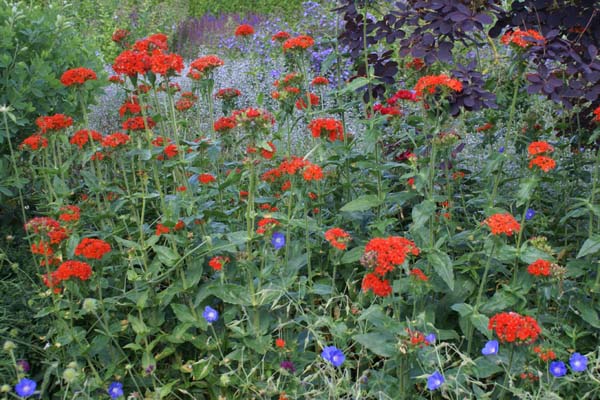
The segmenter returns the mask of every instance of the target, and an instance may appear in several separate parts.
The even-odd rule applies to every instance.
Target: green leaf
[[[191,323],[197,325],[199,321],[194,316],[190,309],[187,305],[179,304],[170,304],[170,305],[174,312],[176,317],[180,322],[185,323]]]
[[[575,307],[580,313],[581,318],[586,322],[595,328],[600,329],[600,320],[598,317],[598,312],[593,308],[593,304],[589,303],[579,300],[573,303]]]
[[[360,77],[355,79],[347,85],[342,89],[342,93],[354,91],[362,87],[367,85],[370,81],[366,78],[364,77]]]
[[[359,260],[364,252],[364,246],[360,246],[352,249],[344,253],[344,254],[341,259],[341,264],[348,264],[356,262]]]
[[[413,223],[410,229],[412,231],[424,226],[425,224],[434,213],[436,209],[436,206],[434,202],[429,200],[425,200],[417,205],[412,209],[412,215]]]
[[[156,253],[160,262],[165,265],[169,267],[173,266],[181,257],[175,251],[168,247],[159,245],[154,245],[153,249]]]
[[[470,320],[474,327],[485,336],[490,337],[491,331],[488,329],[489,319],[488,317],[484,315],[477,312],[475,312],[470,315]]]
[[[530,175],[528,178],[523,180],[520,185],[517,195],[517,206],[519,207],[524,204],[530,199],[532,194],[536,187],[538,182],[538,178],[534,175]]]
[[[473,309],[471,305],[464,303],[458,303],[451,306],[451,309],[458,312],[462,318],[469,315],[473,313]]]
[[[434,250],[427,254],[427,259],[434,269],[437,275],[441,277],[451,290],[454,290],[454,278],[452,261],[448,255],[438,250]]]
[[[382,204],[384,202],[376,195],[363,195],[352,201],[343,206],[340,211],[344,212],[348,212],[363,211],[376,207]]]
[[[387,332],[372,333],[353,335],[353,340],[359,343],[372,352],[380,356],[387,357],[391,357],[397,353],[395,337]]]
[[[582,246],[576,258],[581,258],[587,256],[585,255],[594,254],[600,251],[600,235],[593,235],[585,241]]]
[[[501,366],[495,363],[488,357],[479,357],[474,360],[475,364],[475,375],[480,379],[484,379],[489,377],[494,374],[502,372],[503,370]]]
[[[149,333],[149,329],[143,321],[143,320],[132,315],[128,315],[128,320],[131,325],[131,326],[135,333],[141,336],[145,336]]]

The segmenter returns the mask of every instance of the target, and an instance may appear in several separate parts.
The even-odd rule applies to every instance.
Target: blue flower
[[[272,236],[271,242],[276,251],[277,250],[278,250],[285,246],[286,241],[285,236],[283,233],[279,232],[274,232]]]
[[[329,346],[324,348],[321,354],[322,358],[331,363],[335,367],[340,367],[345,360],[345,357],[341,350],[340,350],[334,346]]]
[[[209,306],[206,306],[204,311],[202,315],[204,318],[209,324],[217,321],[219,317],[219,313],[214,309]]]
[[[557,377],[561,377],[565,375],[566,375],[567,371],[566,365],[561,361],[553,361],[555,362],[551,362],[549,367],[549,371],[553,376]]]
[[[112,382],[109,387],[108,389],[108,393],[112,399],[116,399],[124,395],[123,388],[123,384],[120,382]]]
[[[498,341],[494,340],[492,340],[487,342],[483,348],[482,347],[481,353],[486,356],[491,355],[495,355],[498,353],[499,345]]]
[[[536,214],[536,211],[530,208],[528,208],[525,214],[525,219],[528,221],[532,219]]]
[[[505,149],[505,147],[503,146],[501,146],[498,151],[500,152],[498,153],[503,153]]]
[[[586,370],[587,368],[587,364],[588,360],[586,356],[580,354],[580,353],[577,352],[572,354],[569,360],[569,365],[570,363],[571,369],[575,372],[581,372]]]
[[[442,374],[438,371],[437,371],[428,377],[427,382],[427,386],[428,390],[435,390],[439,388],[445,381],[445,380]]]
[[[15,388],[15,392],[21,397],[27,397],[33,394],[35,391],[37,385],[35,381],[26,378],[22,378],[16,385]]]
[[[435,333],[431,333],[425,336],[425,340],[428,344],[432,345],[436,343],[437,338]]]

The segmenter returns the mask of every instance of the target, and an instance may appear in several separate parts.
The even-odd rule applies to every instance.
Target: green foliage
[[[255,1],[237,0],[229,0],[225,1],[217,0],[201,0],[199,1],[190,1],[188,11],[189,16],[199,17],[205,14],[211,14],[216,15],[228,13],[241,13],[270,14],[276,14],[285,17],[290,15],[294,15],[301,9],[303,0],[282,1],[274,0],[259,0]]]

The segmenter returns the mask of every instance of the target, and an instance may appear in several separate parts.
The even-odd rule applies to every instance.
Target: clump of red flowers
[[[130,32],[128,30],[124,29],[116,29],[112,36],[112,41],[113,41],[120,44],[125,39],[129,36]]]
[[[127,144],[130,140],[130,136],[121,132],[117,132],[112,134],[108,135],[103,138],[101,143],[103,147],[108,147],[115,148]]]
[[[75,249],[75,255],[83,257],[89,259],[100,259],[106,254],[111,251],[111,246],[106,242],[100,239],[88,238],[84,238],[77,246]]]
[[[274,41],[284,41],[290,38],[291,36],[288,32],[282,31],[280,31],[278,32],[272,36],[271,40]]]
[[[312,107],[320,105],[319,104],[320,100],[319,96],[316,95],[312,93],[308,93],[309,102]],[[307,108],[306,97],[307,96],[304,96],[297,100],[295,105],[298,110],[302,110]]]
[[[551,349],[544,349],[540,346],[536,346],[532,349],[534,353],[538,354],[538,356],[542,361],[547,362],[556,359],[556,355],[554,351]]]
[[[528,149],[528,151],[529,155],[533,156],[542,154],[547,153],[552,153],[554,150],[553,146],[548,143],[544,141],[537,141],[529,144]]]
[[[330,245],[340,250],[347,250],[347,244],[351,239],[351,235],[344,230],[336,227],[337,228],[332,228],[326,231],[324,235],[326,240],[330,243]]]
[[[418,268],[412,268],[409,274],[416,279],[423,282],[427,282],[428,281],[428,277],[424,274],[422,270]]]
[[[539,259],[534,262],[530,264],[527,268],[528,273],[535,276],[544,276],[546,277],[551,275],[552,264],[550,261]]]
[[[56,131],[64,129],[71,126],[73,122],[72,118],[68,117],[63,114],[56,114],[51,116],[42,116],[37,118],[35,122],[42,134],[48,131]]]
[[[364,292],[371,290],[377,296],[382,297],[386,297],[392,293],[392,288],[387,279],[382,279],[374,273],[367,273],[363,279],[361,287]]]
[[[520,232],[520,224],[516,220],[511,214],[507,213],[502,214],[498,213],[491,216],[486,219],[483,223],[487,225],[491,230],[492,235],[498,235],[505,234],[508,236],[512,236],[516,232]]]
[[[84,145],[88,143],[90,140],[100,142],[103,140],[102,134],[96,131],[92,130],[80,130],[75,132],[73,136],[69,141],[70,143],[79,147],[79,149],[82,149]]]
[[[240,37],[250,36],[254,34],[255,32],[254,28],[250,25],[246,24],[241,24],[243,25],[238,26],[235,31],[235,36]]]
[[[200,183],[205,185],[216,181],[216,178],[211,174],[208,173],[198,174],[198,180]]]
[[[226,101],[231,100],[241,95],[241,93],[238,89],[232,88],[223,88],[218,91],[215,95],[216,98]]]
[[[536,166],[545,172],[548,172],[556,167],[556,161],[547,155],[554,151],[553,146],[548,143],[544,141],[537,141],[529,144],[528,148],[528,152],[530,156],[534,157],[529,164],[530,169]]]
[[[67,205],[60,208],[61,215],[60,213],[59,217],[59,220],[63,222],[75,222],[79,221],[80,217],[80,209],[78,206],[72,205]]]
[[[93,70],[86,68],[81,67],[79,68],[69,69],[63,73],[60,79],[61,83],[65,86],[74,86],[83,85],[86,81],[91,80],[97,80],[97,75]]]
[[[327,137],[331,142],[338,140],[343,141],[344,137],[344,132],[342,123],[338,120],[331,118],[319,118],[315,119],[309,123],[308,127],[311,131],[312,136],[316,138],[323,137]]]
[[[213,129],[217,132],[226,132],[233,129],[237,126],[237,124],[236,120],[232,117],[222,117],[215,121],[213,125]]]
[[[215,55],[208,55],[199,58],[193,61],[190,65],[190,67],[200,73],[200,78],[203,74],[207,74],[211,72],[216,68],[220,66],[224,65],[224,61]]]
[[[216,256],[210,259],[208,264],[212,269],[216,271],[220,271],[226,263],[227,263],[231,260],[227,257],[223,256]]]
[[[550,157],[546,156],[537,156],[531,160],[529,164],[529,168],[531,169],[535,166],[542,170],[544,172],[548,172],[551,170],[556,168],[556,164],[555,160]]]
[[[283,48],[284,52],[289,51],[301,51],[313,46],[315,44],[314,40],[311,36],[305,35],[301,35],[299,36],[287,39],[283,44]]]
[[[495,315],[489,320],[488,329],[493,330],[498,338],[503,343],[528,344],[532,343],[537,339],[541,332],[541,330],[536,320],[528,316],[523,316],[514,312],[504,312]]]
[[[526,48],[538,42],[544,42],[545,38],[537,31],[530,29],[524,31],[518,28],[516,30],[507,32],[501,37],[501,42],[506,45],[513,44],[521,48]]]
[[[155,233],[156,236],[161,236],[162,234],[166,234],[170,232],[170,228],[160,223],[159,222],[156,226]]]
[[[45,239],[49,239],[51,244],[55,245],[60,243],[65,240],[68,236],[65,228],[62,227],[59,222],[52,218],[48,217],[36,217],[26,222],[25,227],[26,231],[32,232],[40,236]]]
[[[144,117],[137,116],[130,118],[123,122],[122,127],[125,130],[131,130],[133,131],[138,130],[142,130],[146,129],[146,124],[148,129],[151,129],[157,125],[152,118],[148,116],[144,120]]]
[[[593,113],[595,116],[594,121],[596,122],[600,122],[600,106],[593,111]]]
[[[262,219],[258,221],[258,227],[256,231],[257,234],[264,234],[271,231],[281,223],[279,221],[273,218],[262,218]]]
[[[438,75],[429,75],[421,77],[417,82],[414,88],[415,93],[417,98],[421,98],[424,93],[434,94],[437,88],[441,87],[445,87],[453,91],[457,92],[461,92],[463,87],[461,82],[448,76],[449,75],[442,74]]]
[[[41,135],[32,135],[23,140],[23,141],[19,146],[20,151],[27,148],[34,151],[39,149],[48,147],[48,140]]]
[[[317,76],[312,80],[311,85],[316,86],[320,86],[318,85],[324,86],[322,85],[327,85],[330,83],[328,79],[322,76]]]

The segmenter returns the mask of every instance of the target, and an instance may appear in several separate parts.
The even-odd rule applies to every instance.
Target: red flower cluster
[[[180,111],[185,111],[193,107],[195,103],[195,101],[187,97],[181,97],[175,104],[175,108]]]
[[[412,268],[410,272],[410,276],[414,277],[414,278],[423,282],[427,282],[428,281],[428,277],[424,274],[422,270],[418,268]]]
[[[406,68],[414,69],[414,70],[418,71],[424,68],[425,64],[422,58],[412,58],[414,59],[410,61],[405,64]]]
[[[391,98],[387,99],[387,104],[391,105],[395,105],[398,100],[406,100],[410,101],[415,102],[418,100],[415,91],[401,89],[396,92]]]
[[[529,344],[534,342],[538,337],[541,332],[541,330],[536,320],[528,316],[523,316],[514,312],[504,312],[495,315],[489,320],[488,329],[495,331],[496,334],[500,342],[504,342],[520,344]]]
[[[533,142],[528,146],[528,151],[529,155],[534,157],[529,164],[529,168],[531,169],[536,166],[546,173],[553,169],[556,168],[556,164],[555,160],[545,154],[553,153],[554,149],[553,146],[543,141]]]
[[[425,334],[419,331],[414,331],[408,328],[406,328],[406,332],[407,332],[410,338],[410,344],[417,347],[421,348],[424,346],[428,346],[431,344],[426,338]]]
[[[217,132],[225,132],[235,128],[237,125],[237,123],[233,117],[222,117],[213,123],[213,129]]]
[[[531,160],[529,164],[529,168],[532,169],[534,165],[535,166],[536,166],[545,172],[548,172],[553,169],[556,168],[556,164],[555,160],[549,157],[545,156],[538,156]]]
[[[61,83],[65,86],[82,85],[89,80],[97,80],[97,75],[93,70],[86,68],[81,67],[79,68],[69,69],[63,73],[60,79]]]
[[[80,209],[78,206],[72,205],[67,205],[60,208],[61,213],[62,212],[59,216],[59,220],[65,222],[74,222],[79,221],[80,217]]]
[[[108,147],[115,148],[119,146],[127,144],[130,140],[130,136],[121,132],[117,132],[110,135],[108,135],[103,138],[101,143],[103,147]]]
[[[35,122],[38,127],[39,127],[42,134],[48,131],[55,131],[64,129],[71,126],[73,122],[72,118],[66,116],[62,114],[56,114],[52,116],[42,116],[37,118]]]
[[[227,101],[240,96],[241,92],[237,89],[233,88],[223,88],[218,91],[215,96],[216,98]]]
[[[529,265],[527,269],[528,273],[535,276],[544,276],[546,277],[551,275],[551,270],[552,264],[550,261],[539,259]]]
[[[595,116],[594,121],[596,122],[600,122],[600,106],[593,111],[593,113]]]
[[[271,40],[274,41],[284,41],[290,38],[291,36],[288,32],[282,31],[280,31],[278,32],[272,36]]]
[[[221,256],[215,256],[210,260],[208,264],[212,269],[216,271],[220,271],[226,263],[230,261],[231,260],[227,257]]]
[[[319,180],[323,178],[323,173],[320,167],[300,157],[293,156],[292,158],[283,160],[280,165],[276,168],[267,171],[261,176],[261,180],[273,183],[278,179],[282,177],[287,180],[287,175],[294,175],[299,172],[303,172],[303,178],[308,181],[313,180]]]
[[[77,246],[75,249],[75,255],[83,257],[89,259],[100,259],[107,253],[111,251],[111,246],[106,242],[100,239],[84,238]]]
[[[312,136],[316,138],[327,136],[331,142],[338,140],[343,141],[344,137],[343,125],[342,125],[341,121],[331,118],[321,118],[313,120],[309,123],[308,127],[311,131]]]
[[[146,52],[131,50],[125,50],[116,57],[112,67],[115,72],[119,74],[124,74],[131,77],[138,75],[136,74],[144,75],[151,69],[151,62],[150,58]]]
[[[238,26],[235,31],[235,36],[239,37],[240,36],[244,37],[245,36],[250,36],[254,34],[255,33],[254,29],[251,25],[245,24],[241,24],[243,25]]]
[[[199,58],[193,61],[190,65],[190,67],[200,73],[199,79],[203,74],[212,72],[216,68],[220,66],[224,65],[224,61],[215,55],[208,55]]]
[[[112,41],[116,42],[117,43],[121,43],[124,39],[128,37],[130,33],[128,30],[124,29],[116,29],[112,36]]]
[[[281,225],[279,221],[273,218],[264,218],[258,221],[258,227],[256,231],[257,234],[264,234],[273,230],[276,226]]]
[[[395,116],[401,116],[403,115],[401,110],[397,107],[393,106],[384,107],[383,105],[378,103],[373,106],[373,111],[380,113],[382,115],[387,115],[388,119]]]
[[[301,51],[313,46],[315,44],[314,39],[310,36],[305,35],[301,35],[296,37],[287,39],[283,44],[283,52],[290,50],[291,52],[296,50]]]
[[[135,115],[140,114],[142,110],[138,100],[137,96],[134,95],[126,100],[121,106],[119,110],[119,113],[120,117],[124,117],[127,114],[131,115]]]
[[[302,110],[307,108],[306,97],[305,95],[305,97],[298,99],[295,105],[298,110]],[[308,93],[308,98],[309,96],[311,106],[315,106],[319,105],[320,100],[319,96],[316,95],[312,93]]]
[[[122,127],[125,130],[131,130],[133,131],[138,130],[142,130],[146,129],[145,125],[147,125],[148,129],[152,129],[156,124],[150,116],[145,118],[138,116],[130,118],[123,122]]]
[[[135,43],[133,47],[135,51],[149,53],[156,49],[163,50],[168,50],[168,38],[165,34],[161,33],[156,33],[144,39],[139,40]]]
[[[25,225],[25,229],[28,231],[33,231],[34,233],[50,240],[50,244],[56,245],[67,239],[68,236],[66,230],[61,226],[59,222],[49,217],[37,217],[28,221]]]
[[[172,75],[178,73],[182,71],[184,67],[183,59],[180,55],[176,54],[163,53],[161,50],[154,50],[150,59],[150,69],[153,73],[163,75]]]
[[[89,279],[92,274],[92,270],[90,265],[84,262],[78,261],[64,261],[53,274],[53,278],[63,281],[70,279],[72,277],[76,277],[84,281]]]
[[[328,79],[319,75],[312,80],[311,85],[315,86],[322,85],[327,85],[330,83]]]
[[[533,156],[546,153],[552,153],[554,150],[553,146],[548,143],[544,141],[537,141],[529,144],[528,148],[528,152],[530,156]]]
[[[378,277],[376,273],[367,273],[364,278],[362,282],[362,291],[366,292],[371,289],[376,296],[385,297],[392,293],[392,288],[387,279],[382,279]]]
[[[19,149],[24,150],[22,149],[28,148],[33,151],[37,150],[41,148],[48,148],[48,140],[41,135],[32,135],[23,140],[23,142],[19,145]]]
[[[175,157],[179,152],[179,151],[176,145],[174,144],[169,144],[162,150],[169,159]]]
[[[542,349],[541,346],[536,346],[533,348],[533,352],[537,354],[542,361],[547,362],[556,359],[556,355],[554,351],[551,349]]]
[[[205,185],[216,181],[216,178],[212,175],[207,173],[203,173],[198,176],[198,180],[201,184],[205,184]]]
[[[485,123],[485,124],[481,126],[476,128],[476,132],[481,133],[479,132],[484,132],[493,128],[494,126],[492,123],[488,122]]]
[[[161,236],[162,234],[166,234],[170,232],[170,228],[160,223],[159,222],[156,226],[155,235],[157,236]]]
[[[530,29],[526,31],[520,30],[518,27],[516,30],[507,32],[502,36],[501,41],[503,44],[507,45],[512,43],[521,48],[526,48],[537,42],[545,42],[545,38],[537,31]]]
[[[263,129],[270,128],[275,122],[273,116],[266,111],[250,107],[245,109],[233,111],[231,117],[241,126],[245,126],[250,129],[263,128]]]
[[[347,243],[351,240],[351,236],[344,230],[340,228],[332,228],[327,230],[324,235],[326,240],[330,243],[330,245],[338,249],[343,250],[347,250]]]
[[[324,176],[321,167],[315,164],[308,164],[304,169],[303,173],[303,177],[305,181],[310,181],[312,180],[317,181],[323,179]]]
[[[437,88],[441,86],[446,87],[453,91],[457,92],[461,92],[463,87],[461,82],[448,76],[444,74],[439,75],[429,75],[421,77],[417,82],[414,88],[415,93],[417,98],[421,98],[425,92],[430,94],[434,94]]]
[[[520,232],[520,225],[511,214],[507,213],[502,214],[495,214],[487,218],[483,223],[487,225],[491,229],[491,233],[494,235],[506,234],[508,236],[512,236],[516,232]]]
[[[80,130],[75,132],[73,136],[70,140],[70,144],[76,145],[80,149],[91,140],[99,142],[103,141],[103,136],[99,132],[92,130]]]

